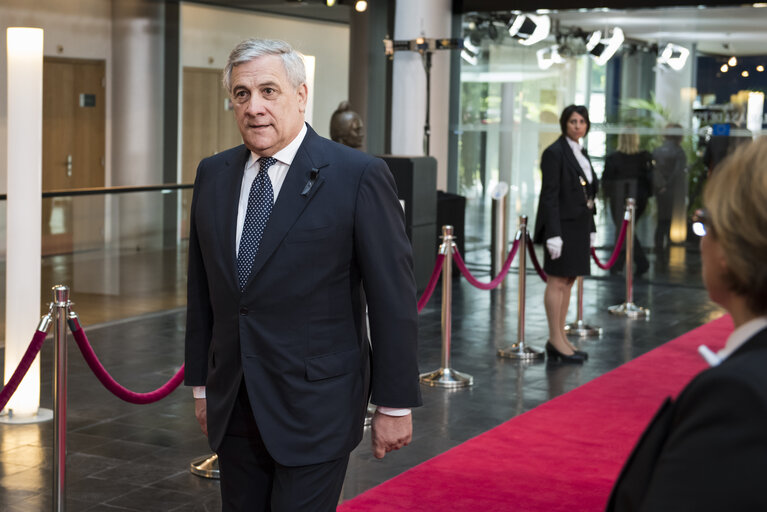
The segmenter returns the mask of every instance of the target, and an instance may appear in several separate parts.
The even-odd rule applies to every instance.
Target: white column
[[[392,123],[391,154],[413,156],[424,155],[423,141],[426,106],[426,77],[421,56],[418,52],[399,51],[394,54],[392,88]],[[433,53],[431,76],[430,154],[437,159],[438,169],[437,187],[444,190],[447,186],[447,166],[449,117],[448,119],[450,64],[448,50],[440,50]],[[419,37],[432,38],[451,38],[451,0],[397,0],[395,18],[394,40],[411,40]]]
[[[31,341],[40,317],[41,255],[42,131],[43,30],[38,28],[15,28],[7,28],[7,124],[8,128],[7,165],[7,241],[5,355],[4,378],[7,383]],[[9,415],[8,421],[25,420],[36,421],[40,398],[40,365],[38,356],[3,412]]]

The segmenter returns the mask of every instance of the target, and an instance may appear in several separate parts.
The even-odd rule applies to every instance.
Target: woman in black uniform
[[[564,109],[560,118],[562,134],[554,143],[544,150],[541,158],[542,184],[534,234],[534,243],[545,243],[544,260],[544,269],[548,276],[544,299],[549,329],[549,339],[546,345],[546,350],[550,360],[581,364],[587,357],[587,353],[577,350],[568,340],[564,330],[572,286],[577,276],[590,275],[590,247],[593,243],[596,233],[594,218],[594,198],[598,189],[598,180],[585,151],[578,141],[588,133],[590,126],[588,111],[585,106],[570,105]]]

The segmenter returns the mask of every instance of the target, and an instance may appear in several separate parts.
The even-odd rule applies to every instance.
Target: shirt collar
[[[573,140],[569,137],[565,135],[565,139],[576,154],[582,152],[582,145],[578,142]]]
[[[302,127],[299,133],[287,146],[275,153],[272,157],[280,163],[290,166],[294,158],[308,131],[306,123],[303,123]],[[260,157],[251,151],[250,156],[245,167],[246,170],[253,166]]]
[[[733,331],[726,341],[725,347],[716,353],[719,359],[723,361],[741,347],[745,343],[761,330],[767,328],[767,316],[762,316],[750,320]]]

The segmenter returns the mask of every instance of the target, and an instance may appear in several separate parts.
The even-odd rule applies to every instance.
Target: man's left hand
[[[374,416],[372,422],[372,445],[374,456],[379,459],[383,458],[385,454],[393,450],[397,450],[402,447],[408,445],[412,438],[412,414],[408,414],[404,416],[390,416],[377,411]]]

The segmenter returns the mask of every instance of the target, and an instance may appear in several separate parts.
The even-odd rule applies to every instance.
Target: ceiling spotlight
[[[731,67],[735,67],[737,64],[737,58],[734,56],[732,56],[728,61],[728,65]]]
[[[480,52],[481,45],[481,41],[477,38],[473,37],[473,33],[465,37],[463,42],[464,48],[476,55]]]
[[[550,68],[554,64],[564,63],[566,61],[560,54],[556,45],[551,47],[539,49],[536,53],[537,62],[540,69],[545,70]]]
[[[688,49],[682,46],[669,43],[666,46],[658,57],[657,62],[661,64],[665,64],[677,71],[680,71],[685,65],[690,53]]]
[[[722,72],[726,72],[730,69],[729,68],[727,64],[723,64],[720,68],[720,71]]]
[[[463,60],[467,62],[469,64],[475,67],[478,63],[478,57],[470,51],[467,49],[463,49],[460,54]]]
[[[367,1],[363,0],[358,0],[355,4],[355,10],[358,12],[362,12],[366,11],[367,7]]]
[[[741,73],[742,77],[746,78],[749,77],[749,72],[746,70],[745,70]]]
[[[521,45],[530,46],[543,40],[549,36],[551,25],[551,18],[547,15],[542,15],[529,14],[525,15],[517,15],[510,24],[508,30],[510,36],[518,40]]]
[[[758,65],[757,64],[756,69],[759,72],[763,72],[765,68],[764,67],[763,65]]]
[[[326,4],[328,7],[332,7],[336,4],[336,0],[326,0]]]
[[[601,31],[595,30],[589,37],[586,43],[586,51],[591,52],[600,42],[602,35]]]
[[[596,44],[594,48],[589,52],[593,57],[596,63],[601,66],[605,65],[617,52],[621,47],[624,41],[624,34],[621,28],[615,27],[612,31],[612,35],[607,42],[603,40]]]

